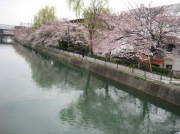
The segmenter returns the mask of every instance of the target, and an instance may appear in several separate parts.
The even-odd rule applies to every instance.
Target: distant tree
[[[38,15],[34,16],[33,28],[36,29],[41,28],[39,27],[43,24],[45,24],[56,19],[55,13],[55,9],[56,8],[47,6],[43,8],[36,14]]]
[[[77,16],[82,16],[84,20],[83,22],[84,26],[88,29],[89,33],[89,46],[91,55],[93,55],[93,40],[97,29],[102,28],[100,25],[102,21],[101,19],[98,19],[99,16],[105,12],[108,11],[108,0],[91,0],[88,2],[88,6],[85,5],[85,0],[68,0],[69,6],[71,8],[75,11]]]

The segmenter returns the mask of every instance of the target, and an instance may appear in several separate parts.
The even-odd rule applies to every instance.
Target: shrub
[[[159,73],[165,75],[167,75],[171,73],[171,70],[165,68],[153,66],[152,67],[153,72]]]
[[[64,41],[58,41],[59,47],[57,48],[62,49],[68,51],[77,53],[81,54],[86,55],[89,53],[89,49],[88,46],[80,44],[73,44],[72,42]]]

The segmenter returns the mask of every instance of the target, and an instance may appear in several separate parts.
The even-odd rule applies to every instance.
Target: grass
[[[180,84],[175,83],[171,83],[171,84],[176,86],[180,86]]]
[[[135,79],[147,81],[148,80],[144,78],[139,76],[134,76]]]

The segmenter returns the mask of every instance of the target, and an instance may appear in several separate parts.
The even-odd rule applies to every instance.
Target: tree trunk
[[[148,54],[148,59],[149,71],[152,72],[152,67],[150,57]]]
[[[93,31],[91,30],[89,30],[89,36],[90,42],[89,47],[90,51],[90,55],[93,56],[93,40],[92,42],[93,36]]]

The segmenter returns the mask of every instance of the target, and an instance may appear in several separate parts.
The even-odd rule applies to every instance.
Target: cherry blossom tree
[[[30,27],[18,26],[16,28],[15,26],[14,37],[16,41],[19,41],[23,43],[28,43],[27,39],[30,34],[33,33],[34,30]]]
[[[168,14],[163,7],[159,7],[155,8],[142,6],[141,7],[118,14],[112,14],[106,10],[102,12],[96,16],[88,18],[88,16],[92,15],[93,10],[87,10],[87,17],[84,21],[89,20],[85,24],[75,23],[70,21],[64,20],[60,20],[52,21],[46,24],[42,25],[39,29],[35,30],[28,28],[22,27],[16,30],[15,34],[15,38],[22,41],[32,45],[43,45],[47,47],[53,46],[54,47],[58,47],[60,43],[65,42],[68,44],[70,42],[76,45],[84,45],[89,46],[95,55],[99,55],[103,56],[110,55],[111,57],[131,59],[140,62],[148,62],[150,70],[151,71],[150,57],[151,57],[157,53],[164,53],[164,47],[169,43],[175,43],[178,41],[177,36],[180,31],[180,17],[174,16]],[[90,31],[92,32],[90,35]]]
[[[39,29],[35,30],[32,30],[32,28],[22,27],[19,28],[15,30],[15,38],[23,43],[29,44],[32,45],[42,45],[46,47],[59,47],[59,43],[66,42],[66,43],[70,42],[74,45],[88,46],[88,33],[86,29],[82,26],[78,24],[72,23],[66,20],[59,20],[55,21],[52,21],[46,24],[42,25]]]
[[[180,25],[179,26],[180,21],[180,17],[176,16],[171,16],[164,12],[165,11],[163,7],[154,8],[141,6],[141,7],[119,14],[114,14],[104,17],[104,18],[111,28],[108,31],[104,32],[104,36],[100,39],[98,44],[99,44],[96,49],[97,54],[101,52],[101,54],[105,55],[106,53],[111,52],[112,57],[129,58],[136,58],[140,60],[138,61],[148,61],[150,70],[151,71],[150,57],[153,56],[154,52],[162,52],[163,54],[163,49],[162,49],[165,44],[165,39],[169,36],[176,36],[179,31]],[[156,50],[157,51],[152,51],[152,50]]]

